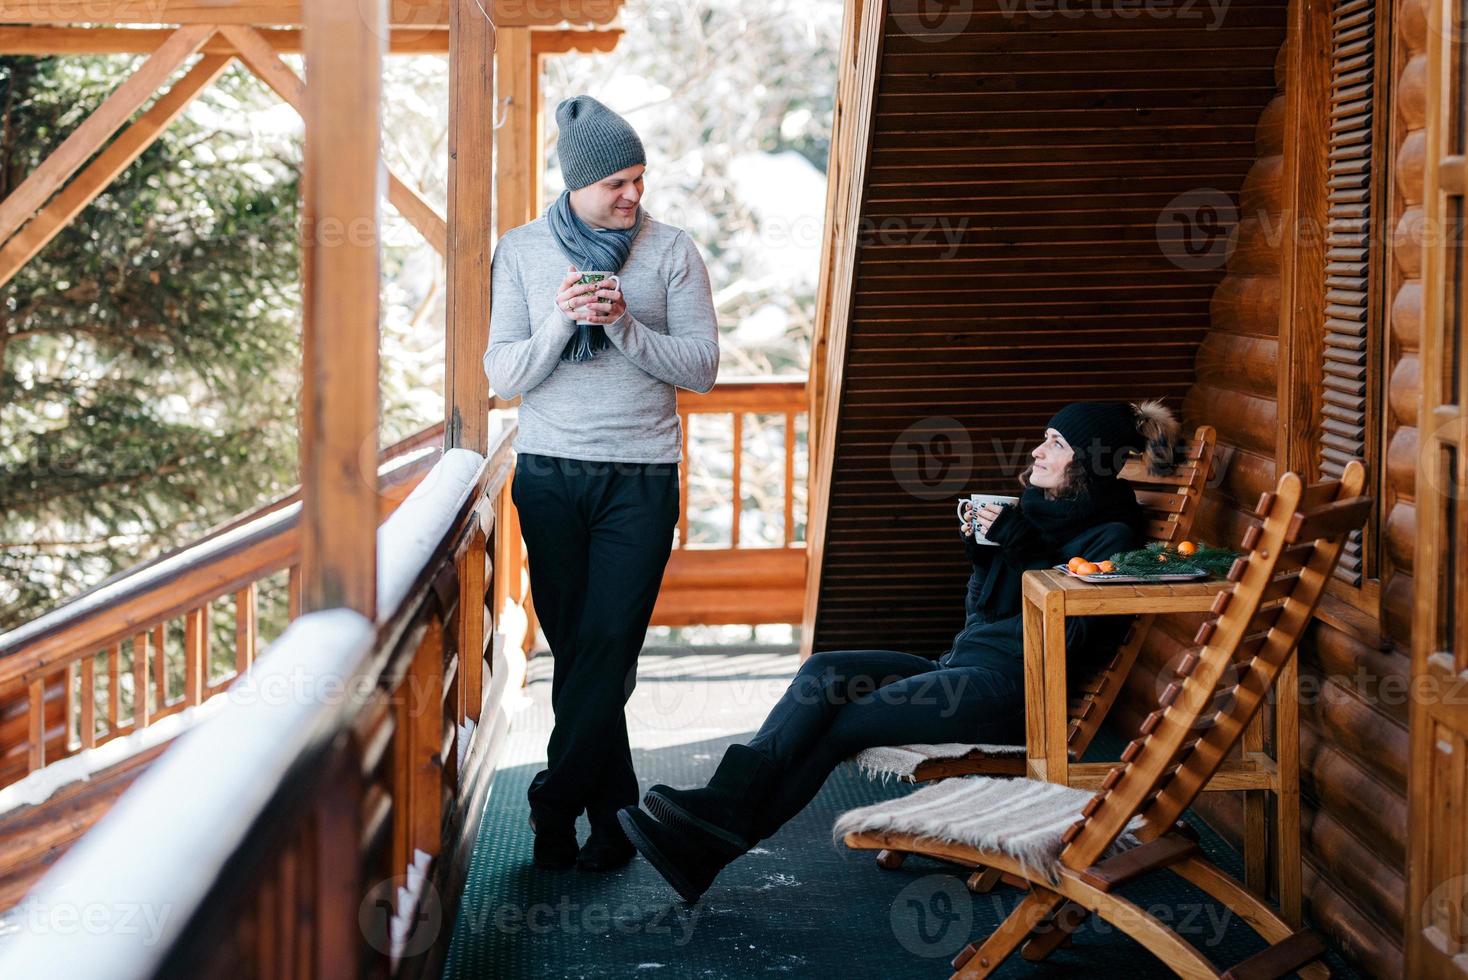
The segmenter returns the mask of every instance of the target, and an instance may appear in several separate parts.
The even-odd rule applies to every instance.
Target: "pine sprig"
[[[1118,553],[1111,558],[1115,573],[1145,578],[1167,575],[1203,572],[1216,576],[1225,576],[1240,553],[1227,549],[1200,544],[1192,555],[1183,555],[1174,548],[1160,542],[1154,542],[1141,549]]]

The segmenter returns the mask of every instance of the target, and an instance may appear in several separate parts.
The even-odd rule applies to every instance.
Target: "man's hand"
[[[579,320],[589,320],[584,311],[592,300],[598,284],[580,282],[581,274],[574,266],[569,266],[567,275],[561,285],[556,297],[556,305],[563,318],[571,322]]]
[[[623,295],[619,289],[602,283],[594,284],[596,288],[595,298],[584,306],[578,316],[583,322],[605,325],[618,321],[627,312]]]

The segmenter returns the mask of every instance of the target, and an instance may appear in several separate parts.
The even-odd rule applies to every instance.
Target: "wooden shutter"
[[[1338,479],[1351,459],[1367,460],[1370,354],[1367,335],[1371,308],[1370,243],[1376,0],[1340,0],[1333,10],[1327,209],[1326,297],[1323,354],[1320,454],[1321,475]],[[1335,574],[1354,586],[1362,582],[1363,533],[1357,530],[1348,539]]]

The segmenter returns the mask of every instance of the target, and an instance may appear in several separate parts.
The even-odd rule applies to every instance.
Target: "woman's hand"
[[[972,523],[976,526],[979,533],[987,536],[989,529],[1000,514],[1001,508],[993,505],[985,505],[974,512],[974,518]]]

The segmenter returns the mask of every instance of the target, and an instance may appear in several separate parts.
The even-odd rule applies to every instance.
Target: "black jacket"
[[[944,666],[981,666],[1023,673],[1023,633],[1020,613],[1022,573],[1026,570],[1052,567],[1078,555],[1097,560],[1142,546],[1145,516],[1132,497],[1132,506],[1106,507],[1095,510],[1096,523],[1076,533],[1076,521],[1036,521],[1028,518],[1021,507],[1004,507],[986,535],[995,545],[981,545],[966,536],[962,539],[972,566],[965,601],[965,623],[949,651],[938,662]],[[1069,617],[1066,626],[1067,654],[1077,664],[1114,649],[1129,624],[1129,617]],[[1053,533],[1058,527],[1064,536]]]

